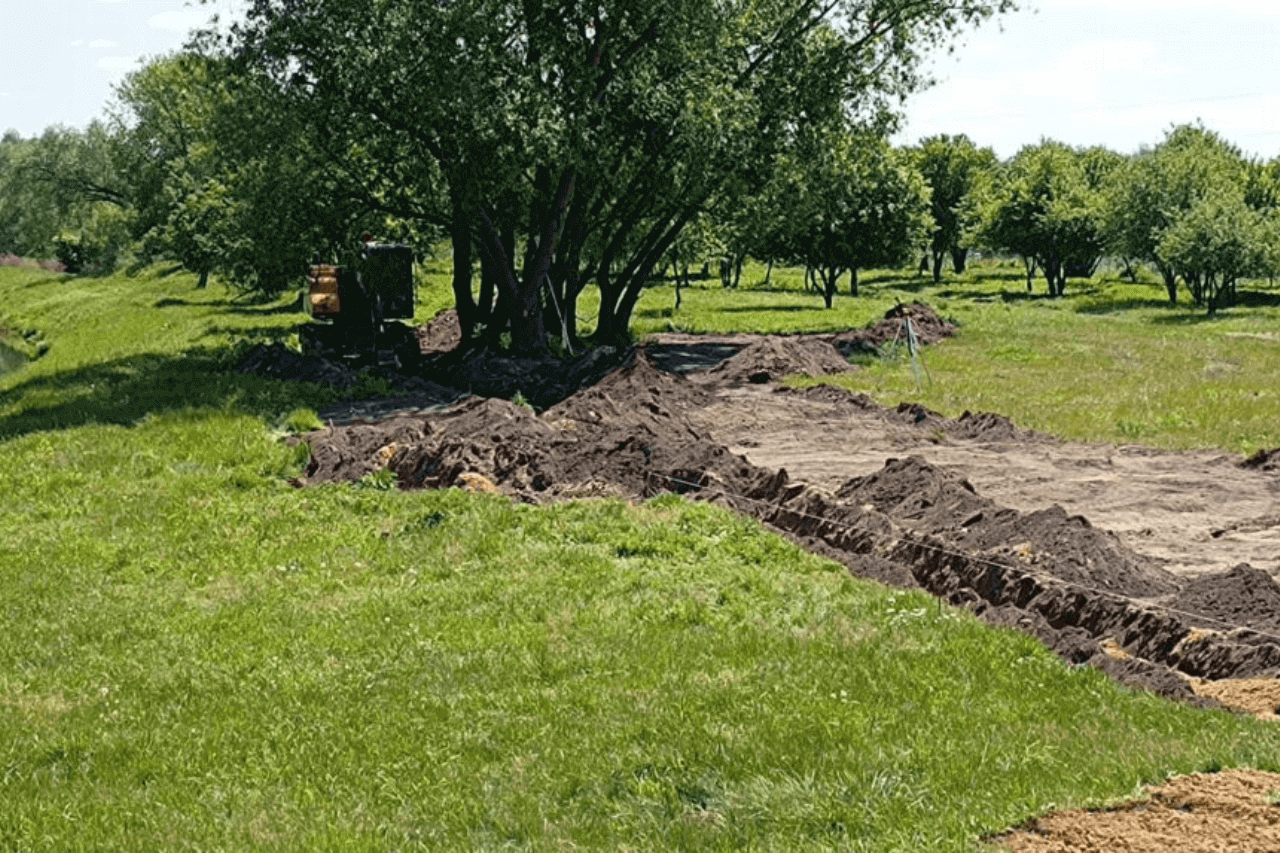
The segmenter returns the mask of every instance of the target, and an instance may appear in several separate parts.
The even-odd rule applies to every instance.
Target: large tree
[[[607,340],[624,335],[644,283],[689,221],[787,145],[801,127],[834,122],[877,120],[922,83],[919,65],[928,50],[947,43],[959,28],[1015,7],[1012,0],[748,0],[596,3],[483,0],[425,3],[396,0],[253,0],[230,38],[230,54],[268,76],[332,157],[343,162],[357,148],[376,174],[379,202],[399,215],[413,215],[448,228],[454,245],[455,295],[466,335],[478,323],[510,328],[514,349],[541,353],[547,345],[542,299],[548,293],[571,319],[578,295],[590,280],[600,288],[596,335]],[[482,267],[480,299],[471,286],[476,247]]]

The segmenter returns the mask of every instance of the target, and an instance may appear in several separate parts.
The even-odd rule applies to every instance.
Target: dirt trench
[[[302,484],[353,479],[386,467],[404,489],[483,486],[529,503],[599,495],[643,499],[667,490],[729,506],[846,565],[856,574],[899,586],[919,587],[994,623],[1032,633],[1072,663],[1097,666],[1123,682],[1202,706],[1219,704],[1195,680],[1274,678],[1280,670],[1280,587],[1269,572],[1243,563],[1190,580],[1166,569],[1162,560],[1141,555],[1114,534],[1055,504],[1027,511],[1003,506],[987,497],[960,473],[911,452],[881,460],[880,469],[825,486],[794,480],[785,468],[757,464],[719,440],[704,418],[731,404],[734,393],[784,369],[789,356],[796,365],[833,366],[819,346],[836,355],[832,343],[798,338],[770,338],[752,343],[718,367],[683,376],[658,369],[644,347],[635,350],[624,365],[540,413],[499,399],[472,397],[439,412],[402,412],[385,420],[334,427],[306,436],[313,457]],[[987,442],[1047,442],[992,414],[948,419],[909,403],[888,411],[862,396],[828,387],[799,392],[767,391],[785,407],[805,399],[886,423],[909,434],[971,447]]]
[[[497,492],[529,503],[606,495],[637,499],[672,491],[748,514],[807,548],[845,564],[854,575],[897,586],[923,589],[996,625],[1031,633],[1071,663],[1098,667],[1120,682],[1203,707],[1227,707],[1275,720],[1280,698],[1280,448],[1244,459],[1217,452],[1176,453],[1064,441],[1021,429],[1000,415],[967,413],[953,420],[910,403],[886,409],[865,396],[823,385],[798,392],[772,384],[787,373],[821,374],[849,370],[841,355],[890,342],[904,333],[901,313],[868,330],[833,336],[661,336],[634,352],[609,352],[574,365],[571,383],[537,382],[538,365],[486,364],[485,356],[442,353],[421,385],[392,400],[345,404],[322,413],[334,425],[301,438],[311,444],[312,460],[300,484],[351,480],[388,468],[403,488],[459,488]],[[986,841],[1010,851],[1127,850],[1277,851],[1279,774],[1233,771],[1179,778],[1119,807],[1050,813]],[[473,394],[476,377],[490,377],[484,390],[509,397],[513,382],[535,389],[544,412]],[[951,331],[922,306],[908,306],[922,344],[939,340]],[[448,341],[447,318],[419,340]]]

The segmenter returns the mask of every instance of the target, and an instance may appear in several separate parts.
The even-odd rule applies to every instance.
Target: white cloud
[[[105,39],[97,39],[89,43],[90,48],[108,48],[118,46],[118,42]]]
[[[163,12],[155,15],[148,19],[149,26],[155,29],[179,33],[186,33],[192,29],[206,24],[213,13],[208,9],[184,8],[185,9]]]
[[[71,42],[71,46],[81,46],[85,44],[85,41],[82,39],[78,39]]]
[[[97,63],[98,68],[112,72],[120,72],[130,70],[138,62],[138,57],[134,56],[123,57],[121,56],[106,56],[100,58]]]

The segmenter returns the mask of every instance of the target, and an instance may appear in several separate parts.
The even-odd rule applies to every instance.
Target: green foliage
[[[1036,266],[1044,274],[1050,295],[1062,297],[1069,274],[1091,276],[1103,254],[1105,218],[1103,182],[1116,166],[1106,163],[1097,152],[1074,150],[1063,144],[1046,140],[1035,146],[1026,146],[1005,165],[987,205],[980,238],[988,247],[1020,255],[1027,264],[1027,287],[1030,291]]]
[[[298,434],[322,429],[326,426],[313,409],[301,407],[290,411],[281,421],[281,426],[286,432]]]
[[[932,272],[935,283],[940,281],[944,256],[951,254],[956,273],[963,272],[965,254],[972,238],[981,223],[981,201],[989,194],[999,163],[992,149],[978,147],[962,134],[957,136],[941,135],[924,139],[908,153],[928,185],[932,228],[928,244],[932,262]]]

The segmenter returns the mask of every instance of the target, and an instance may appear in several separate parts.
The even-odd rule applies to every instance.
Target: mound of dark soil
[[[755,383],[762,384],[795,374],[815,376],[849,372],[856,370],[835,347],[828,342],[807,336],[777,336],[769,335],[755,341],[720,365],[697,376],[714,382],[733,384]]]
[[[1230,625],[1245,626],[1256,630],[1280,635],[1280,586],[1268,572],[1241,564],[1224,573],[1191,580],[1169,604],[1175,609],[1210,616]]]
[[[461,343],[462,339],[460,323],[456,309],[445,309],[436,314],[429,322],[413,330],[422,355],[454,351]]]
[[[854,392],[828,385],[817,385],[804,388],[795,388],[788,386],[781,386],[776,389],[776,393],[797,395],[807,399],[831,403],[842,406],[846,406],[861,411],[881,411],[881,407],[869,396],[860,392]]]
[[[899,304],[887,312],[884,319],[865,329],[846,331],[830,337],[830,342],[846,356],[861,352],[874,352],[886,344],[899,341],[905,345],[909,339],[905,321],[910,320],[911,328],[919,345],[933,344],[953,335],[956,330],[955,324],[942,319],[930,308],[922,303],[917,302],[906,305]]]
[[[1247,468],[1271,472],[1280,471],[1280,447],[1269,450],[1260,450],[1242,462],[1241,466]]]
[[[847,481],[835,496],[846,502],[875,509],[912,531],[944,539],[967,553],[989,555],[1007,559],[1070,583],[1132,597],[1153,597],[1177,591],[1177,580],[1123,546],[1113,535],[1095,528],[1082,516],[1069,516],[1059,507],[1024,514],[1000,506],[978,495],[969,481],[931,465],[918,457],[888,460],[882,471]]]
[[[950,423],[946,429],[949,435],[960,438],[987,441],[1016,441],[1029,437],[1029,433],[1018,427],[1007,417],[991,413],[972,413],[966,410],[961,416]]]

